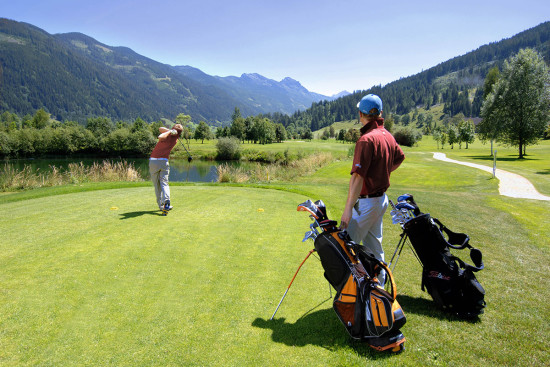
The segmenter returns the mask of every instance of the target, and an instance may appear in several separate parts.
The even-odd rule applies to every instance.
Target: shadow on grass
[[[546,169],[546,170],[536,172],[536,174],[547,175],[549,175],[550,173],[550,169]]]
[[[397,299],[406,315],[409,313],[426,316],[439,319],[439,320],[456,321],[465,321],[471,323],[476,323],[481,322],[478,316],[467,318],[462,318],[454,314],[442,310],[437,307],[434,301],[419,297],[412,297],[404,295],[398,295]]]
[[[162,214],[160,210],[153,210],[151,211],[141,211],[122,213],[120,214],[121,216],[120,220],[128,219],[137,217],[145,215],[151,215],[162,216]]]
[[[503,157],[497,156],[497,161],[515,162],[520,161],[520,162],[529,161],[537,161],[541,159],[535,158],[530,158],[526,156],[525,156],[521,159],[516,156],[508,157]],[[493,161],[493,156],[489,155],[469,155],[471,156],[466,156],[466,157],[474,160]]]
[[[252,326],[264,329],[272,329],[272,340],[278,343],[282,343],[288,346],[301,347],[308,345],[312,345],[319,346],[328,350],[333,351],[349,348],[353,349],[359,356],[373,360],[389,358],[394,354],[387,352],[379,352],[371,348],[364,342],[353,340],[346,331],[332,308],[313,311],[321,305],[329,300],[328,299],[306,313],[293,323],[286,322],[285,318],[266,319],[258,318],[252,322]]]

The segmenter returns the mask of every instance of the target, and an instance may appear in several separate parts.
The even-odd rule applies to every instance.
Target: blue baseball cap
[[[377,95],[371,94],[367,94],[369,95],[364,96],[361,100],[357,105],[357,106],[362,113],[368,115],[372,114],[377,115],[383,110],[383,106],[382,101]],[[371,109],[375,109],[378,111],[371,114]]]

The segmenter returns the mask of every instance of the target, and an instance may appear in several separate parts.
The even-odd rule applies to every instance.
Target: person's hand
[[[352,210],[344,210],[344,212],[342,215],[340,223],[340,229],[347,229],[350,221],[352,217]]]

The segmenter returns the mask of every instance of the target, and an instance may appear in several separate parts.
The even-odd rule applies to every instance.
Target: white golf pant
[[[157,203],[160,209],[164,206],[165,201],[170,200],[170,191],[168,183],[169,173],[170,168],[168,160],[160,159],[149,159],[149,170],[153,184],[154,185]]]
[[[353,241],[364,246],[366,250],[379,260],[384,261],[384,252],[382,247],[383,231],[383,218],[389,203],[387,195],[385,194],[379,197],[359,199],[354,207],[351,219],[347,230]],[[382,270],[379,276],[379,280],[383,285],[385,282],[385,271]]]

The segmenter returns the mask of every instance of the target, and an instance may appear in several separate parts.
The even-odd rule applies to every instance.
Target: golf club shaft
[[[187,148],[186,149],[185,143],[180,139],[182,138],[178,138],[178,140],[183,146],[185,150],[189,156],[190,158],[191,156],[191,155]]]

